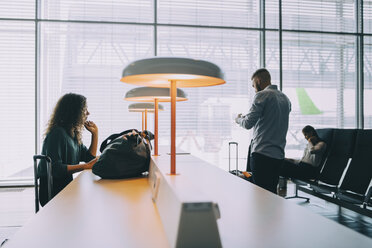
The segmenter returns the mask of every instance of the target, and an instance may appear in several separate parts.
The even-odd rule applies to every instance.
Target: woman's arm
[[[70,173],[74,173],[79,172],[86,169],[92,169],[93,165],[95,164],[99,157],[97,157],[86,163],[74,165],[67,165],[67,171]]]
[[[92,121],[86,121],[84,124],[85,128],[90,132],[92,136],[91,137],[91,143],[89,149],[88,149],[91,155],[96,156],[98,144],[98,128],[94,122]]]

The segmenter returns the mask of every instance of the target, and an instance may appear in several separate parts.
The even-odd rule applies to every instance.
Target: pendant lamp
[[[176,130],[176,101],[177,87],[201,87],[219,85],[224,84],[225,82],[221,69],[216,65],[210,62],[201,60],[197,60],[189,58],[171,57],[154,57],[145,59],[138,60],[131,63],[123,70],[121,81],[130,84],[154,87],[163,87],[170,88],[171,102],[171,170],[170,174],[176,174],[176,146],[175,142]]]
[[[142,114],[142,130],[147,130],[147,114],[148,112],[153,113],[155,112],[155,104],[153,103],[133,103],[135,104],[130,104],[128,107],[129,112],[141,112]],[[164,111],[164,107],[160,104],[158,106],[158,111]]]
[[[154,102],[154,110],[155,114],[154,123],[154,155],[157,156],[159,155],[158,148],[158,110],[159,110],[158,106],[158,102],[169,102],[171,101],[169,88],[144,87],[139,87],[129,90],[125,95],[124,99],[129,101],[144,102]],[[183,90],[179,89],[177,91],[176,101],[187,101],[187,96]]]

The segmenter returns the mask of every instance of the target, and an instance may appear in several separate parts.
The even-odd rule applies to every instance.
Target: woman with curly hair
[[[89,114],[87,107],[87,102],[84,96],[72,93],[68,93],[61,97],[58,101],[50,118],[45,134],[45,138],[43,143],[42,154],[50,157],[52,161],[52,169],[53,181],[52,198],[73,180],[72,174],[87,169],[91,169],[97,160],[96,156],[98,139],[98,129],[94,122],[86,120]],[[39,190],[40,200],[40,204],[43,206],[48,202],[47,185],[46,163],[43,159],[39,164],[38,171],[40,178],[40,186]],[[82,142],[82,133],[84,126],[91,134],[91,144],[89,150]],[[80,164],[81,160],[86,163]]]

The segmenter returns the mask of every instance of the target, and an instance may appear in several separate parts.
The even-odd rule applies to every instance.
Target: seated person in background
[[[312,179],[316,177],[319,172],[319,167],[323,156],[326,150],[326,143],[320,139],[316,131],[313,127],[308,125],[302,129],[303,134],[308,143],[304,151],[303,157],[299,160],[290,159],[286,158],[283,163],[280,175],[285,177],[301,179]]]
[[[91,169],[97,160],[96,155],[98,139],[98,129],[94,122],[86,120],[89,114],[85,97],[77,94],[69,93],[60,98],[56,105],[48,123],[47,129],[45,134],[46,136],[43,143],[42,154],[50,157],[52,161],[52,171],[53,179],[52,198],[73,180],[72,174],[85,169]],[[40,187],[39,189],[40,203],[43,206],[48,202],[46,164],[45,160],[41,160],[38,167],[38,174],[40,178]],[[84,126],[91,134],[91,144],[89,150],[82,142],[82,134]],[[87,162],[80,165],[81,161]]]

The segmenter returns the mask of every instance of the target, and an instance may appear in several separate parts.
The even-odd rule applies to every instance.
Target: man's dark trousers
[[[276,194],[277,192],[277,187],[280,173],[280,169],[283,161],[283,159],[277,159],[269,157],[259,153],[255,152],[251,154],[250,161],[250,166],[252,171],[253,183],[263,188]]]

